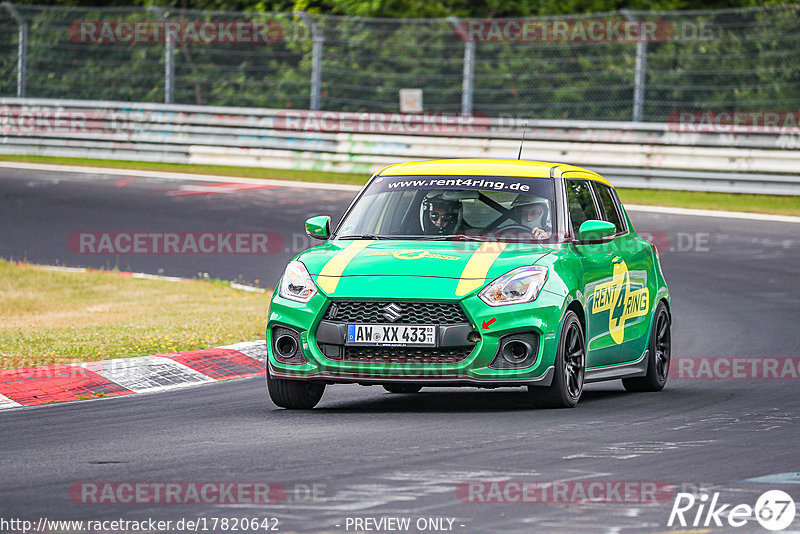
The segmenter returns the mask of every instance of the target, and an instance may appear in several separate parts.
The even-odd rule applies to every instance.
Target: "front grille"
[[[433,347],[381,347],[359,346],[337,346],[320,344],[321,349],[329,359],[345,362],[389,364],[451,364],[458,363],[466,359],[473,350],[474,346],[437,348]]]
[[[353,323],[390,323],[413,324],[435,324],[444,325],[470,323],[459,304],[455,303],[435,302],[370,301],[334,301],[329,306],[323,318],[330,321]],[[389,310],[384,309],[389,305],[399,306],[399,310],[394,306]]]

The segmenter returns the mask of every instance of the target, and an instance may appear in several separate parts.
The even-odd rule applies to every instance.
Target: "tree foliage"
[[[646,5],[640,0],[543,0],[539,2],[488,0],[262,0],[257,4],[225,0],[162,0],[171,21],[272,21],[284,29],[283,39],[267,44],[219,43],[178,43],[174,52],[174,102],[187,104],[308,109],[312,63],[312,43],[308,26],[293,10],[306,11],[320,28],[322,38],[321,109],[382,112],[397,111],[401,88],[423,88],[425,111],[458,113],[461,109],[465,48],[447,17],[482,18],[568,14],[579,19],[623,20],[619,9],[698,7],[693,0],[659,0]],[[644,112],[644,120],[661,121],[680,110],[754,110],[797,109],[800,98],[800,6],[697,12],[652,12],[642,16],[670,25],[678,32],[706,27],[710,34],[647,43]],[[563,119],[631,120],[637,47],[633,42],[479,42],[475,47],[473,110],[478,114]],[[89,0],[61,0],[48,7],[16,3],[29,24],[27,66],[27,97],[148,102],[164,102],[165,48],[164,42],[100,44],[74,41],[69,32],[75,21],[145,21],[157,18],[152,3],[139,0],[139,7],[98,7]],[[0,25],[0,97],[16,94],[16,22],[3,14]],[[742,6],[751,0],[736,0]]]
[[[351,16],[389,18],[436,18],[453,16],[478,18],[543,16],[567,14],[601,13],[623,9],[640,10],[671,10],[716,9],[757,7],[767,5],[784,5],[790,2],[778,0],[459,0],[259,0],[255,2],[246,0],[133,0],[30,0],[19,0],[13,3],[25,5],[42,5],[102,7],[159,6],[198,10],[275,12],[301,10],[309,12]]]

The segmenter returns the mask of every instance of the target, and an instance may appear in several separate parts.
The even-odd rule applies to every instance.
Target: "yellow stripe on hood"
[[[455,292],[455,296],[462,296],[467,294],[481,286],[484,282],[488,272],[495,261],[507,247],[508,243],[488,242],[480,244],[480,246],[470,258],[464,268]]]
[[[370,240],[355,240],[328,260],[321,270],[317,278],[317,284],[322,290],[328,294],[334,293],[343,272],[347,266],[361,251],[373,242]]]

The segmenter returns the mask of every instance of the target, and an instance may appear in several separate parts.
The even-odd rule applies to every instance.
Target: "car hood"
[[[531,265],[553,250],[548,245],[492,242],[437,241],[357,240],[353,241],[331,241],[307,251],[299,256],[323,293],[339,297],[416,298],[447,298],[460,297],[479,289],[492,280],[518,266]]]

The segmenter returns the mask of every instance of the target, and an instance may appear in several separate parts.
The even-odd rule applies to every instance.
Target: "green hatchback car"
[[[621,379],[628,391],[657,391],[663,389],[668,377],[671,349],[670,297],[654,245],[637,235],[612,186],[598,173],[566,164],[510,160],[460,159],[404,163],[388,166],[375,173],[354,200],[333,232],[328,216],[316,216],[306,221],[306,233],[325,242],[301,253],[289,263],[272,298],[266,333],[268,352],[266,373],[269,396],[278,407],[310,410],[320,401],[326,385],[345,383],[382,386],[391,393],[416,393],[425,386],[524,387],[540,406],[575,407],[587,382]]]

